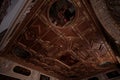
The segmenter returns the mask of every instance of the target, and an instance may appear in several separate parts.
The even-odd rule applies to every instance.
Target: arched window
[[[18,66],[15,66],[13,70],[15,73],[21,74],[27,76],[29,76],[31,73],[31,71],[22,67]]]

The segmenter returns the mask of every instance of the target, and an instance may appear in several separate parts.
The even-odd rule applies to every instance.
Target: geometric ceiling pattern
[[[57,0],[53,0],[51,1],[43,1],[43,3],[41,3],[41,7],[39,10],[39,12],[35,14],[36,16],[31,19],[26,25],[24,29],[19,33],[21,33],[19,37],[14,41],[14,45],[12,49],[12,54],[14,54],[16,58],[17,57],[24,60],[28,63],[31,63],[42,68],[46,71],[55,73],[69,79],[75,78],[76,80],[79,79],[93,75],[110,69],[113,68],[113,65],[115,62],[113,53],[110,48],[101,32],[99,28],[99,26],[95,20],[91,10],[85,6],[89,6],[82,0],[72,0],[74,1],[65,0],[65,6],[62,2],[62,0],[61,1]],[[50,7],[55,3],[59,6],[54,7],[55,10],[56,8],[56,13],[53,14],[51,19],[50,11]],[[73,7],[69,7],[69,5],[75,6]],[[69,15],[71,16],[65,16],[67,15],[65,14]],[[62,22],[58,23],[60,22],[58,21],[64,21]],[[75,12],[74,13],[74,14],[71,13]]]

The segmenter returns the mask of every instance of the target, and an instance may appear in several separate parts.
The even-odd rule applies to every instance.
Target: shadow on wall
[[[2,39],[7,31],[7,29],[5,30],[4,31],[0,33],[0,43]]]
[[[2,30],[2,26],[4,28],[6,26],[2,25],[4,26],[1,25],[3,20],[4,20],[4,19],[12,10],[15,6],[19,0],[1,0],[0,3],[0,42],[7,31],[7,28],[6,28]]]

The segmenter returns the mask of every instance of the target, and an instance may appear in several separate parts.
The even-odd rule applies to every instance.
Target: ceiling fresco
[[[28,63],[32,63],[36,66],[40,67],[49,72],[52,72],[62,76],[69,79],[75,78],[76,80],[79,79],[93,75],[98,73],[103,72],[112,68],[115,61],[113,53],[111,49],[107,43],[96,22],[88,7],[87,3],[82,0],[53,0],[51,1],[43,1],[44,3],[41,7],[37,13],[35,13],[36,16],[31,19],[26,25],[20,33],[20,34],[14,43],[14,44],[11,51],[13,56],[24,60]],[[55,13],[50,12],[52,7],[54,12]],[[63,21],[64,22],[59,22],[59,21]],[[66,14],[68,15],[70,16],[66,16]],[[72,4],[72,7],[68,7],[71,6]],[[54,8],[53,5],[55,6]]]

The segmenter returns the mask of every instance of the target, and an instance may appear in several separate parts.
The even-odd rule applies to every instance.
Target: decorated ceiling
[[[88,2],[84,0],[55,0],[49,1],[51,0],[45,1],[46,0],[42,1],[38,1],[40,6],[36,8],[39,10],[35,13],[31,12],[29,12],[35,15],[30,17],[32,18],[30,20],[27,16],[28,23],[25,24],[23,30],[22,28],[19,32],[20,35],[13,41],[12,48],[10,51],[10,55],[21,60],[25,61],[29,64],[33,64],[33,65],[41,68],[49,73],[53,73],[59,75],[57,76],[62,76],[62,78],[73,79],[77,80],[97,74],[108,70],[114,68],[114,63],[116,63],[113,52],[108,44],[105,39],[101,31],[100,30],[100,26],[97,22]],[[23,28],[23,25],[19,26]]]

